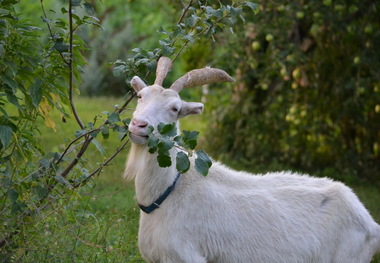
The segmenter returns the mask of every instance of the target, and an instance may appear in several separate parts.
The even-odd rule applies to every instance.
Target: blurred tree
[[[229,159],[251,167],[269,163],[286,164],[292,168],[314,172],[319,171],[339,179],[345,179],[330,173],[332,169],[343,174],[356,174],[366,180],[379,180],[380,168],[380,73],[380,57],[379,2],[354,0],[350,1],[308,1],[298,0],[285,2],[280,4],[276,1],[266,1],[261,4],[259,14],[250,18],[245,16],[247,23],[239,29],[235,29],[235,35],[229,41],[226,49],[220,57],[225,63],[224,69],[236,70],[236,83],[231,92],[210,91],[218,98],[217,105],[224,101],[223,107],[215,107],[206,140],[213,154],[220,158]]]
[[[155,47],[159,39],[157,30],[160,26],[164,26],[174,22],[176,10],[162,1],[150,1],[146,0],[138,1],[131,1],[127,4],[122,0],[105,1],[107,2],[92,0],[92,5],[101,25],[104,30],[98,30],[95,28],[86,28],[86,30],[81,32],[81,36],[85,39],[89,49],[87,56],[87,64],[84,68],[83,81],[81,89],[85,94],[92,95],[98,95],[102,94],[111,95],[118,95],[125,94],[128,89],[123,75],[116,76],[112,74],[113,69],[110,65],[117,59],[126,59],[132,55],[130,51],[132,48],[137,47],[148,49]],[[159,12],[152,12],[152,10],[159,10]]]

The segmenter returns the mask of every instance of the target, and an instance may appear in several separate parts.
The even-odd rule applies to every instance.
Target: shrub
[[[377,70],[380,65],[380,51],[377,47],[380,42],[380,32],[376,28],[380,5],[371,1],[327,1],[295,1],[279,4],[275,1],[267,1],[260,6],[261,12],[242,27],[230,42],[232,49],[228,49],[222,58],[226,61],[226,68],[236,69],[237,81],[231,92],[224,92],[228,97],[224,107],[216,109],[212,116],[211,126],[206,140],[213,153],[221,158],[227,158],[251,166],[273,163],[281,164],[308,171],[317,171],[333,167],[343,174],[349,173],[356,174],[364,180],[375,180],[380,171],[380,150],[379,146],[380,130],[380,79]]]

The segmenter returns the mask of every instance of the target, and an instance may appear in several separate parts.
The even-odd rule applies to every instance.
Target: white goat
[[[229,75],[221,70],[208,68],[191,71],[173,83],[170,89],[164,89],[161,84],[171,66],[171,60],[163,57],[159,60],[155,84],[149,87],[138,77],[133,78],[131,84],[138,94],[138,103],[129,127],[132,145],[124,174],[126,178],[135,179],[136,197],[140,207],[147,212],[141,212],[139,232],[139,246],[142,256],[149,262],[177,263],[182,262],[194,263],[205,262],[245,263],[249,262],[268,263],[300,263],[317,262],[354,263],[369,262],[374,254],[380,250],[380,227],[371,217],[369,213],[351,190],[341,183],[324,178],[317,178],[285,172],[256,175],[234,171],[214,161],[206,178],[200,175],[192,168],[184,174],[178,174],[174,165],[168,168],[159,167],[155,154],[149,154],[147,145],[148,125],[155,127],[161,122],[172,123],[190,114],[197,114],[203,112],[203,104],[182,101],[178,93],[183,88],[220,81],[234,81]],[[174,164],[177,149],[172,148],[171,155]]]

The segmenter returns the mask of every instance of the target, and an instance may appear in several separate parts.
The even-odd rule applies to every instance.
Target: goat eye
[[[139,94],[137,94],[137,98],[140,99],[143,97]]]
[[[178,108],[174,107],[172,107],[171,110],[176,113],[179,111]]]

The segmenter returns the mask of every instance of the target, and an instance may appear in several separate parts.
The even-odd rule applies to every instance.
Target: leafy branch
[[[84,125],[80,117],[77,112],[73,97],[73,91],[74,87],[73,83],[74,75],[73,66],[74,66],[73,45],[73,37],[74,33],[73,24],[73,1],[69,0],[69,8],[68,12],[69,16],[69,58],[68,62],[69,72],[69,95],[70,105],[74,116],[77,122],[81,129],[83,129]]]
[[[166,37],[159,41],[160,48],[152,50],[147,50],[140,48],[131,49],[135,56],[124,61],[118,59],[114,64],[114,75],[117,76],[124,74],[129,78],[135,75],[146,76],[156,68],[156,61],[161,56],[174,56],[173,62],[179,57],[188,45],[193,43],[201,38],[213,38],[217,33],[222,31],[225,26],[232,28],[239,20],[243,22],[245,21],[242,15],[243,8],[247,7],[257,14],[259,5],[249,1],[244,1],[227,5],[220,4],[216,9],[211,6],[202,4],[200,1],[190,0],[186,6],[182,1],[184,8],[176,24],[168,29],[160,28],[156,31],[162,34]]]
[[[152,154],[157,153],[157,160],[160,167],[170,167],[172,164],[171,156],[169,151],[173,148],[177,148],[178,150],[176,154],[176,168],[179,172],[184,173],[190,169],[190,162],[189,157],[195,156],[195,170],[204,176],[207,176],[208,171],[212,164],[211,160],[203,150],[195,150],[197,143],[199,132],[195,131],[186,131],[184,130],[182,134],[177,134],[177,128],[175,123],[169,124],[159,123],[156,130],[151,126],[150,131],[151,131],[148,137],[148,142],[149,152]]]
[[[13,222],[9,230],[2,234],[0,241],[0,248],[6,246],[11,248],[14,237],[21,233],[26,219],[35,216],[48,207],[56,206],[54,190],[57,196],[65,196],[67,190],[72,190],[84,185],[95,175],[100,173],[119,153],[127,148],[129,140],[125,140],[122,145],[118,148],[91,173],[83,168],[78,170],[82,174],[79,178],[75,178],[77,167],[92,142],[101,153],[105,154],[104,148],[95,140],[98,133],[102,133],[103,138],[108,138],[108,130],[111,129],[119,134],[120,141],[125,139],[128,127],[129,119],[120,120],[120,115],[126,108],[133,98],[132,92],[122,106],[117,108],[111,113],[107,113],[107,119],[97,127],[90,123],[86,128],[77,112],[73,98],[74,88],[74,81],[79,75],[75,61],[81,61],[82,54],[80,52],[83,47],[74,43],[74,31],[81,25],[93,25],[86,16],[82,18],[73,13],[73,8],[79,6],[81,1],[69,1],[68,10],[61,8],[62,14],[68,14],[68,28],[62,19],[53,21],[48,18],[45,10],[43,0],[40,1],[43,15],[42,19],[46,23],[53,48],[49,50],[49,55],[56,51],[67,69],[69,104],[74,116],[81,130],[76,133],[76,137],[66,147],[62,154],[48,154],[37,162],[38,168],[18,179],[8,180],[9,187],[7,191],[2,191],[5,199],[9,200],[1,205],[2,213],[7,213],[7,223]],[[5,136],[1,136],[2,145],[12,145],[11,141]],[[68,155],[73,149],[79,147],[72,160]],[[49,94],[53,105],[58,107],[55,96]],[[8,131],[8,126],[4,126],[2,133],[12,135],[12,131]],[[54,32],[54,25],[65,33],[63,36],[60,32]],[[50,118],[46,110],[45,119]],[[33,96],[32,101],[38,101]],[[47,103],[43,107],[50,107]],[[78,51],[73,50],[75,45]],[[67,37],[68,43],[64,42]],[[59,65],[58,61],[53,62]],[[28,187],[25,191],[24,186]]]

